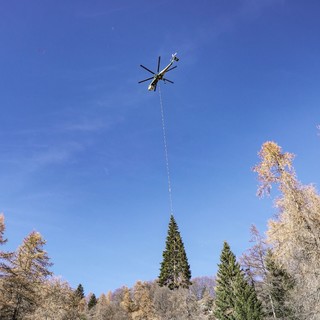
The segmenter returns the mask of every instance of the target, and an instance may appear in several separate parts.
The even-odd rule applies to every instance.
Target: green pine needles
[[[188,288],[191,284],[191,273],[190,268],[182,239],[181,238],[178,228],[178,226],[172,214],[171,216],[168,229],[168,233],[166,241],[166,247],[163,253],[163,260],[161,264],[160,273],[159,277],[158,282],[160,286],[166,286],[172,290],[182,288]]]
[[[85,296],[84,292],[84,288],[83,288],[82,284],[79,284],[77,288],[74,292],[75,296],[80,300],[84,298]]]
[[[240,266],[226,241],[224,243],[223,249],[220,257],[220,261],[217,279],[215,309],[215,317],[219,320],[263,320],[261,303],[259,302],[254,288],[252,284],[248,283]]]
[[[91,309],[97,304],[98,300],[95,295],[94,293],[93,293],[90,298],[88,303],[88,307],[89,311]]]
[[[268,273],[266,279],[267,287],[267,291],[269,295],[272,300],[274,312],[274,316],[278,319],[287,319],[285,320],[297,319],[294,315],[293,309],[292,311],[287,302],[290,300],[290,295],[291,291],[294,287],[294,280],[287,271],[286,269],[277,263],[273,255],[271,250],[269,250],[266,255],[265,262]],[[273,315],[269,311],[269,316]]]

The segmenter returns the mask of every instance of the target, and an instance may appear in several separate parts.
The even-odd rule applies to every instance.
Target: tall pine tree
[[[235,283],[235,319],[240,320],[263,320],[262,303],[258,300],[256,292],[254,287],[252,283],[248,283],[245,278],[244,274],[241,269],[240,272],[237,276]]]
[[[160,286],[166,286],[172,290],[180,288],[188,288],[191,284],[191,273],[190,268],[182,239],[179,232],[178,227],[173,215],[171,215],[168,229],[168,233],[166,241],[166,247],[163,253],[163,260],[161,264],[160,273],[158,282]]]
[[[223,248],[221,254],[219,267],[217,275],[216,295],[215,306],[215,316],[220,320],[235,320],[234,314],[235,303],[236,297],[235,299],[234,284],[235,280],[240,271],[240,266],[237,264],[235,255],[231,251],[230,247],[227,242],[224,242]]]
[[[248,283],[238,263],[227,242],[224,242],[223,249],[220,258],[220,262],[217,277],[215,309],[214,313],[218,320],[258,320],[262,319],[261,303],[258,300],[253,286]]]

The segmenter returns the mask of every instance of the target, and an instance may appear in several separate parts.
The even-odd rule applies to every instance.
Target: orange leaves
[[[281,147],[274,142],[268,141],[263,144],[261,149],[258,154],[260,159],[260,163],[253,168],[253,171],[258,173],[258,178],[260,185],[257,192],[258,196],[262,197],[265,194],[269,195],[272,187],[272,183],[279,183],[281,188],[284,182],[291,180],[291,183],[295,178],[295,174],[292,165],[294,155],[290,153],[282,153]]]

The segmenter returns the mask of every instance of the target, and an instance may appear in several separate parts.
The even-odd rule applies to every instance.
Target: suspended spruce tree
[[[168,229],[168,233],[166,241],[166,247],[163,253],[163,260],[161,264],[160,273],[159,277],[158,282],[160,286],[166,286],[172,290],[180,288],[188,288],[191,284],[191,273],[190,268],[182,239],[179,232],[177,224],[172,214],[171,216]]]
[[[240,265],[236,260],[236,258],[227,242],[224,242],[222,252],[220,257],[220,261],[217,277],[215,308],[214,315],[219,320],[258,320],[262,319],[262,311],[261,304],[258,300],[253,285],[249,284],[245,278],[243,271],[241,269]]]

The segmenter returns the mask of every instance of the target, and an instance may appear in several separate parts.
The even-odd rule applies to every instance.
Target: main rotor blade
[[[141,67],[153,74],[155,74],[155,73],[144,66],[142,65],[140,65]]]
[[[174,82],[165,78],[161,79],[166,82],[172,83],[173,85]]]
[[[178,67],[176,66],[175,66],[171,68],[166,71],[167,72],[168,72]]]
[[[158,62],[157,73],[159,73],[160,67],[160,61],[161,57],[159,55]]]
[[[149,78],[148,78],[138,82],[139,83],[140,83],[153,79],[155,77],[151,77]]]

